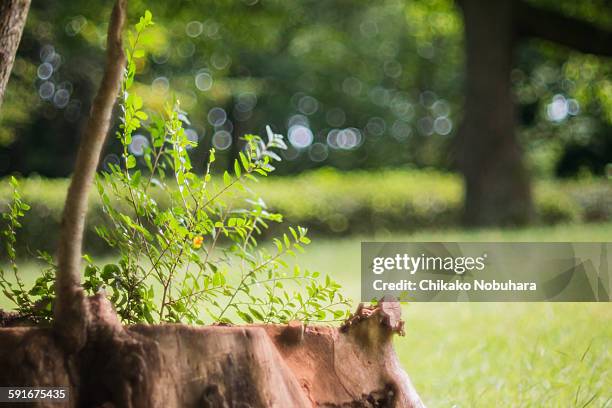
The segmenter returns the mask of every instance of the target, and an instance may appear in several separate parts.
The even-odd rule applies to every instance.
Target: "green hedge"
[[[380,230],[397,231],[411,231],[420,229],[458,226],[462,204],[462,184],[458,175],[425,170],[392,170],[371,172],[359,171],[343,173],[329,169],[324,169],[291,177],[272,177],[253,186],[254,190],[262,196],[270,208],[284,214],[287,222],[308,227],[314,235],[330,235],[365,234]],[[607,179],[573,181],[540,181],[535,184],[535,201],[540,222],[544,224],[612,220],[612,184]],[[53,250],[56,246],[61,212],[67,181],[32,178],[23,181],[21,186],[24,199],[33,206],[23,223],[23,231],[20,235],[20,241],[31,251],[38,249]],[[91,196],[91,208],[86,235],[86,250],[96,253],[104,251],[105,245],[96,236],[93,226],[100,223],[104,216],[95,192]],[[5,205],[10,196],[8,181],[0,181],[0,208]]]

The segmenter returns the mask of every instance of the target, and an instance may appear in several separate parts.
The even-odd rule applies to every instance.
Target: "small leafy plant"
[[[273,162],[281,160],[276,151],[287,148],[283,138],[267,127],[267,141],[256,135],[244,135],[245,147],[233,164],[233,171],[214,177],[215,149],[210,150],[203,175],[197,175],[192,166],[190,151],[197,144],[188,139],[184,126],[188,122],[187,115],[180,110],[178,101],[168,105],[162,113],[145,112],[142,99],[132,91],[138,58],[144,57],[144,50],[138,46],[141,35],[153,22],[148,10],[128,36],[127,63],[120,97],[121,121],[117,135],[123,148],[121,164],[107,166],[108,170],[97,178],[97,188],[107,220],[105,224],[97,226],[96,231],[118,254],[118,262],[99,267],[90,256],[85,256],[86,263],[84,287],[90,294],[105,290],[125,323],[148,322],[226,323],[241,322],[333,321],[341,320],[348,315],[348,302],[339,291],[340,286],[331,279],[296,267],[290,270],[285,257],[294,255],[310,242],[305,228],[290,228],[270,245],[259,245],[258,239],[271,222],[282,222],[282,216],[269,211],[261,198],[253,195],[248,185],[273,172]],[[2,286],[21,310],[34,313],[28,294],[51,297],[46,274],[32,290],[26,291],[14,267],[17,287],[8,285],[2,274]],[[17,195],[9,213],[9,234],[13,240],[18,218],[26,209]],[[138,158],[134,153],[134,134],[138,129],[141,149]],[[45,318],[50,317],[50,309],[45,309]]]
[[[6,212],[2,214],[3,228],[0,228],[0,235],[4,243],[4,248],[9,264],[10,272],[5,270],[0,264],[0,287],[4,295],[16,305],[16,310],[19,316],[35,322],[49,321],[52,315],[53,285],[55,268],[52,258],[47,253],[39,252],[38,258],[46,263],[47,267],[44,268],[41,275],[30,289],[27,289],[19,274],[16,252],[14,248],[17,240],[17,232],[21,225],[20,220],[31,207],[23,201],[18,189],[19,185],[15,177],[10,177],[10,183],[13,189],[12,200]],[[12,280],[8,276],[12,274]]]

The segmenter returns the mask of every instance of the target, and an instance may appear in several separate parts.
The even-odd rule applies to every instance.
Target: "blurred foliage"
[[[460,179],[457,175],[430,170],[391,170],[339,172],[330,167],[290,177],[272,177],[250,187],[264,199],[271,211],[283,213],[287,222],[307,227],[312,235],[339,236],[354,234],[368,234],[390,232],[406,232],[459,226],[463,193]],[[557,181],[538,181],[534,186],[537,210],[541,224],[576,222],[594,222],[612,220],[612,185],[607,181],[595,178],[584,178],[579,180]],[[31,178],[21,182],[23,199],[32,207],[23,222],[22,236],[18,241],[26,244],[31,254],[40,249],[52,251],[56,249],[56,238],[67,181]],[[105,217],[99,198],[91,196],[91,208],[85,233],[87,250],[96,253],[107,251],[105,243],[98,238],[93,226],[103,224]],[[0,181],[0,211],[4,210],[11,197],[12,191],[8,183]],[[272,225],[268,232],[272,235],[281,232]],[[156,197],[161,208],[166,204],[161,197]]]
[[[132,0],[129,6],[133,19],[148,7],[160,22],[141,39],[150,56],[138,64],[138,82],[133,86],[153,111],[175,96],[190,116],[189,136],[201,142],[195,154],[205,152],[213,145],[218,149],[220,162],[230,167],[242,147],[239,137],[248,131],[263,133],[266,124],[288,137],[291,144],[278,171],[285,174],[326,165],[342,169],[373,168],[410,164],[417,167],[452,168],[451,140],[460,119],[463,81],[462,19],[452,0],[317,1],[313,0],[208,0],[188,1]],[[101,71],[106,24],[110,3],[87,0],[76,2],[61,1],[33,3],[2,113],[0,125],[0,175],[15,172],[55,177],[69,175],[82,122]],[[519,107],[522,139],[533,171],[539,176],[603,173],[612,156],[612,86],[610,61],[537,41],[525,41],[519,49],[513,78]],[[537,0],[536,4],[610,28],[612,20],[606,0],[591,0],[582,2]],[[109,141],[102,165],[116,162],[121,150],[118,141]],[[197,171],[204,171],[203,162],[193,163]]]
[[[246,148],[234,162],[232,172],[219,172],[224,176],[214,179],[215,148],[209,150],[204,178],[193,173],[189,151],[198,144],[189,139],[183,123],[190,123],[176,101],[151,117],[143,111],[143,99],[133,91],[137,62],[146,55],[139,41],[146,29],[155,25],[148,9],[127,34],[126,61],[119,101],[121,116],[116,136],[122,146],[121,165],[113,164],[95,180],[105,223],[95,225],[95,230],[117,261],[101,267],[88,255],[82,255],[86,262],[83,287],[89,295],[105,291],[122,321],[126,323],[183,322],[193,324],[215,323],[230,324],[238,320],[247,323],[284,323],[294,320],[306,322],[341,322],[351,314],[347,307],[351,302],[340,293],[340,286],[327,275],[322,280],[319,273],[301,269],[297,264],[292,270],[285,258],[301,253],[310,242],[305,227],[291,227],[273,239],[274,251],[258,245],[260,236],[273,223],[282,221],[282,214],[268,212],[262,198],[249,193],[248,185],[276,170],[271,163],[282,160],[276,152],[288,148],[282,136],[267,129],[267,140],[251,134],[244,136]],[[0,265],[0,289],[21,317],[40,322],[50,322],[55,298],[54,278],[59,272],[50,255],[41,253],[40,259],[49,264],[31,288],[26,288],[16,260],[17,231],[22,227],[22,220],[31,207],[23,201],[17,180],[10,176],[9,183],[12,191],[0,228],[12,276]],[[137,168],[134,131],[146,128],[151,139],[140,136],[139,148],[146,164],[147,174]]]

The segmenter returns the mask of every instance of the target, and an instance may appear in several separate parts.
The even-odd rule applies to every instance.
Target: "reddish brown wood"
[[[141,325],[126,327],[120,325],[109,303],[101,295],[90,300],[90,309],[98,320],[91,322],[87,344],[77,356],[66,352],[50,329],[22,327],[0,329],[0,385],[29,386],[71,386],[71,400],[68,406],[107,407],[297,407],[423,407],[421,400],[399,363],[392,345],[393,329],[380,309],[358,319],[344,329],[316,326],[302,326],[294,322],[290,325],[234,326]]]

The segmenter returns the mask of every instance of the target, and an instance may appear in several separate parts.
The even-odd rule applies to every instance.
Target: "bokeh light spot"
[[[298,108],[300,112],[306,115],[312,115],[317,111],[319,106],[318,101],[314,97],[310,96],[303,96],[298,103]]]
[[[70,92],[66,89],[58,89],[53,98],[53,102],[56,107],[62,109],[68,105],[70,98]]]
[[[371,134],[375,136],[382,136],[384,133],[386,129],[386,124],[385,120],[379,117],[374,117],[369,119],[366,126],[366,130]]]
[[[193,38],[197,37],[202,34],[203,30],[203,24],[199,21],[191,21],[189,22],[188,22],[185,28],[185,32],[189,37]]]
[[[199,136],[196,130],[195,130],[191,128],[188,128],[184,130],[185,134],[185,135],[188,140],[197,144],[199,140]],[[190,145],[186,147],[189,149],[195,147]]]
[[[54,69],[51,63],[47,62],[45,62],[40,65],[39,66],[37,70],[37,75],[40,79],[45,80],[49,79],[53,74]]]
[[[221,126],[225,123],[227,119],[227,115],[224,109],[220,107],[213,107],[209,112],[207,117],[208,121],[211,125],[216,127]]]
[[[217,149],[221,151],[227,150],[231,146],[232,142],[232,136],[228,131],[224,130],[220,130],[215,132],[212,139],[213,146]]]
[[[327,159],[328,155],[328,149],[326,145],[321,143],[314,143],[309,147],[308,154],[310,159],[315,162],[321,162]]]
[[[337,144],[339,148],[347,150],[355,148],[361,144],[362,138],[361,132],[355,128],[348,128],[339,131],[337,135]]]
[[[55,48],[51,45],[48,44],[41,47],[40,53],[39,55],[42,62],[50,62],[55,54]]]
[[[211,59],[211,63],[214,68],[218,70],[222,70],[227,68],[231,63],[231,57],[228,55],[224,53],[219,53],[217,52],[212,55]]]
[[[434,103],[431,108],[435,116],[440,117],[448,117],[450,113],[450,107],[448,103],[444,100],[440,99],[435,102]]]
[[[128,147],[130,153],[136,156],[142,156],[145,152],[145,150],[149,147],[149,143],[148,138],[140,134],[137,134],[132,137],[132,141]]]
[[[160,94],[164,94],[168,92],[169,88],[169,82],[168,78],[164,76],[161,76],[154,79],[151,86],[153,91],[156,93]]]
[[[210,90],[213,84],[213,79],[211,75],[207,71],[203,71],[198,73],[195,77],[195,84],[199,91],[206,91]]]
[[[451,132],[452,128],[452,121],[448,118],[444,116],[440,116],[442,117],[438,117],[434,120],[433,127],[435,132],[440,135],[447,135]]]
[[[559,122],[564,120],[569,114],[568,103],[566,99],[563,95],[558,94],[553,96],[552,101],[547,107],[547,115],[549,120],[555,122]]]
[[[39,90],[39,95],[42,99],[47,100],[51,99],[52,98],[55,91],[55,87],[54,83],[49,81],[45,81],[40,85]]]
[[[313,142],[314,137],[312,131],[307,127],[303,125],[300,124],[289,127],[288,136],[290,142],[294,147],[299,149],[307,147]]]
[[[399,141],[404,141],[408,139],[412,134],[412,130],[411,126],[407,123],[400,120],[396,120],[393,124],[391,128],[391,134],[393,138]]]

